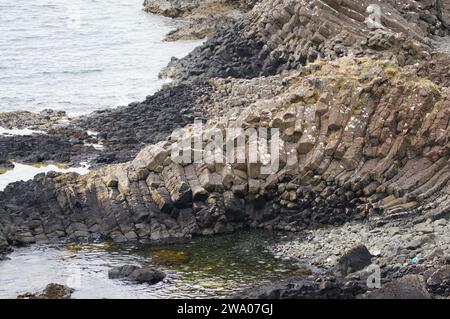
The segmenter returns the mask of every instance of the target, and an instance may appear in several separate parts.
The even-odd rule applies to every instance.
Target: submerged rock
[[[109,270],[108,275],[110,279],[123,279],[128,280],[132,282],[141,283],[155,284],[163,280],[166,276],[166,274],[160,270],[143,268],[137,266],[131,265],[123,265],[125,266],[116,267]]]
[[[40,292],[36,293],[28,293],[21,295],[18,296],[17,299],[70,299],[72,294],[75,290],[64,285],[57,284],[53,283],[49,284],[48,284],[44,290]]]

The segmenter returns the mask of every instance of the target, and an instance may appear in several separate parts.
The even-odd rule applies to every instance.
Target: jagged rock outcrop
[[[5,255],[11,251],[11,249],[10,245],[9,245],[5,235],[6,231],[2,228],[4,227],[0,225],[0,261],[4,259]]]
[[[221,29],[203,46],[195,50],[184,59],[173,61],[170,68],[177,70],[171,76],[184,80],[202,76],[253,78],[257,76],[277,74],[285,70],[295,69],[309,61],[313,61],[320,57],[334,58],[343,56],[353,52],[360,53],[360,45],[369,31],[365,21],[369,15],[365,11],[372,1],[332,0],[306,0],[300,1],[282,0],[272,1],[258,1],[251,12],[231,27]],[[382,14],[381,21],[384,27],[393,32],[401,32],[424,43],[429,43],[428,34],[443,34],[443,26],[439,19],[439,12],[436,2],[432,1],[425,3],[421,1],[384,1],[379,3]]]

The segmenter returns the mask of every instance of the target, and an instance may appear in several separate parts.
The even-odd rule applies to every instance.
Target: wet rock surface
[[[48,285],[47,285],[45,289],[41,292],[35,293],[28,293],[18,296],[17,299],[70,299],[72,294],[75,290],[64,285],[56,284],[52,283]]]
[[[142,268],[137,266],[131,265],[123,265],[125,266],[116,267],[112,269],[108,272],[108,277],[111,279],[122,279],[137,283],[142,283],[155,284],[161,281],[166,277],[165,273],[159,270]]]

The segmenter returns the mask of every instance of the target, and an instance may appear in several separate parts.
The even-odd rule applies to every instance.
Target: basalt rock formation
[[[449,105],[448,92],[429,80],[416,75],[416,65],[400,68],[390,61],[347,57],[333,62],[311,64],[284,79],[287,91],[270,100],[258,101],[240,110],[235,118],[228,116],[215,118],[206,124],[204,135],[212,130],[228,128],[269,127],[280,129],[280,168],[272,174],[266,175],[260,173],[261,163],[194,164],[176,163],[171,156],[176,140],[170,139],[145,147],[132,162],[103,167],[85,176],[51,174],[37,176],[34,181],[14,184],[1,193],[3,224],[13,227],[11,240],[17,244],[62,237],[75,239],[105,237],[119,241],[134,240],[155,240],[195,235],[227,232],[248,226],[293,230],[325,224],[338,225],[350,219],[372,217],[382,223],[408,215],[435,218],[445,217],[449,211]]]
[[[346,0],[272,1],[258,1],[250,13],[231,28],[219,30],[209,41],[182,60],[174,60],[165,73],[176,77],[177,82],[144,101],[121,109],[102,112],[78,120],[77,125],[100,132],[100,137],[109,141],[111,153],[110,163],[86,175],[49,173],[36,176],[33,181],[14,183],[0,193],[0,251],[5,238],[11,246],[65,240],[159,241],[231,232],[245,228],[261,228],[294,231],[328,226],[338,226],[350,221],[360,221],[377,228],[387,224],[406,228],[425,220],[448,220],[450,209],[450,94],[448,74],[449,55],[432,52],[428,35],[445,30],[442,10],[449,1],[427,1],[426,6],[418,6],[419,1],[407,1],[401,5],[394,1],[384,1],[383,29],[369,30],[365,24],[367,2]],[[264,147],[256,149],[259,161],[230,162],[213,152],[204,152],[205,158],[217,160],[194,163],[175,155],[182,140],[190,146],[199,135],[199,124],[192,125],[194,118],[202,118],[203,147],[212,143],[215,136],[244,141],[245,150],[251,149],[251,141],[242,130],[267,128],[279,130],[279,161],[269,173],[261,170],[268,152]],[[331,293],[351,297],[362,292],[359,288],[344,290],[339,278]],[[263,139],[268,150],[277,142],[274,136]],[[308,281],[311,288],[304,295],[318,290],[328,292]],[[229,135],[227,128],[234,128],[237,135]],[[188,157],[202,150],[194,149]],[[434,286],[442,290],[441,281]]]
[[[372,1],[333,0],[307,1],[309,0],[298,1],[279,0],[275,1],[258,1],[251,12],[231,27],[222,29],[209,41],[182,60],[172,62],[172,77],[190,79],[200,76],[224,77],[228,76],[244,78],[277,74],[285,70],[295,69],[320,57],[331,59],[345,55],[360,44],[369,30],[365,22],[368,17],[366,10]],[[395,1],[384,1],[379,3],[381,10],[381,21],[383,26],[394,32],[401,32],[421,42],[428,42],[427,36],[431,34],[445,34],[445,28],[439,17],[447,1],[434,2],[410,1],[399,2]],[[368,41],[368,45],[382,49],[393,44],[388,41],[377,43]]]

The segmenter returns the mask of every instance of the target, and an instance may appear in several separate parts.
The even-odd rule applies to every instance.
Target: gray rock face
[[[152,13],[166,16],[174,18],[182,17],[191,14],[196,9],[205,10],[209,13],[219,10],[222,6],[230,5],[244,9],[253,5],[257,0],[188,0],[144,0],[144,10]]]
[[[112,269],[108,272],[109,279],[123,279],[138,283],[142,283],[155,284],[161,281],[166,277],[165,273],[159,270],[142,268],[137,266],[129,265],[123,265],[125,266],[116,267]]]
[[[159,0],[144,0],[144,9],[149,12],[174,18],[180,17],[188,13],[193,9],[201,5],[209,3],[218,3],[222,1],[218,0]]]

